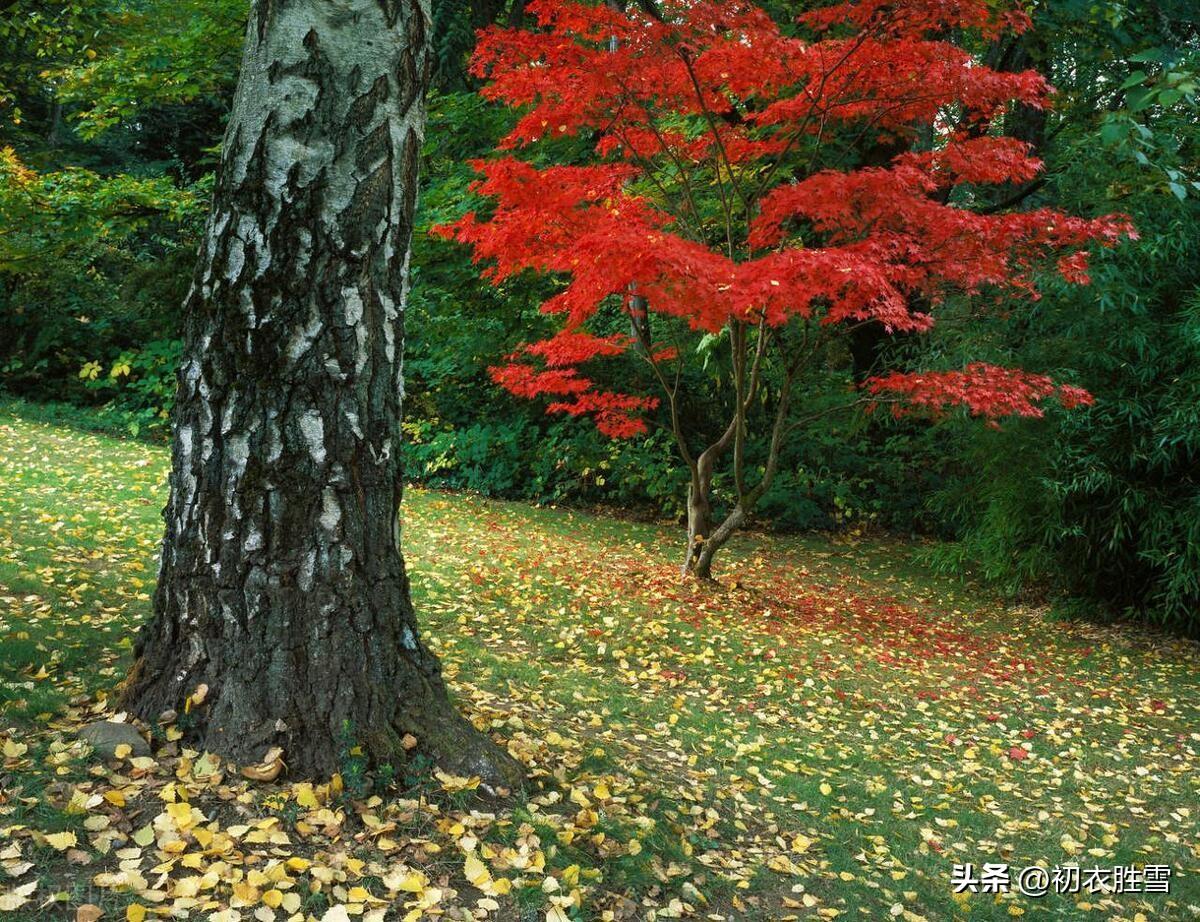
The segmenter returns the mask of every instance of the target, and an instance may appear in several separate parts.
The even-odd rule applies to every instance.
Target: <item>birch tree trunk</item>
[[[428,68],[428,0],[253,0],[242,67],[207,229],[185,311],[185,353],[178,381],[166,531],[153,619],[141,635],[123,701],[150,723],[166,708],[182,712],[189,693],[207,684],[207,698],[187,716],[197,743],[244,765],[278,745],[291,774],[317,776],[335,772],[350,739],[378,766],[404,760],[403,735],[416,736],[416,748],[450,770],[509,788],[520,781],[518,764],[459,715],[448,699],[437,660],[419,638],[400,547],[403,313]]]

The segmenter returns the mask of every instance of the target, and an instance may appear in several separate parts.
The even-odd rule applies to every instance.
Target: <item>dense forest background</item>
[[[869,373],[911,366],[957,368],[968,358],[1019,366],[1083,386],[1097,397],[1093,407],[988,427],[960,415],[936,421],[831,414],[799,421],[770,494],[762,504],[761,524],[778,529],[876,529],[932,537],[927,555],[944,570],[986,578],[1011,593],[1058,599],[1067,610],[1143,619],[1193,633],[1200,628],[1200,19],[1192,0],[1043,0],[1032,5],[1033,30],[976,50],[995,67],[1042,70],[1059,90],[1053,111],[1018,113],[1019,132],[1047,163],[1045,175],[993,203],[996,208],[1054,207],[1089,217],[1117,211],[1131,215],[1141,239],[1094,257],[1089,288],[1047,282],[1034,311],[986,311],[966,299],[927,338],[869,340],[826,358],[803,385],[814,395],[839,393]],[[161,437],[168,426],[181,316],[240,56],[245,0],[101,0],[86,2],[0,2],[0,388],[17,397],[89,407],[89,417],[136,436]],[[495,387],[486,370],[545,324],[537,306],[556,288],[553,280],[526,278],[495,288],[481,280],[466,250],[425,232],[472,207],[470,160],[490,152],[513,116],[481,99],[466,69],[476,27],[525,21],[524,0],[434,0],[437,72],[431,97],[407,333],[409,475],[430,485],[538,501],[608,505],[659,517],[680,515],[686,474],[674,466],[665,428],[634,440],[607,440],[586,423],[552,418]],[[728,385],[728,370],[715,360],[694,363],[692,393],[717,395]],[[706,415],[715,401],[698,400],[685,409],[700,432],[721,425]],[[648,373],[633,363],[609,372],[627,387]],[[797,4],[767,4],[785,22]]]

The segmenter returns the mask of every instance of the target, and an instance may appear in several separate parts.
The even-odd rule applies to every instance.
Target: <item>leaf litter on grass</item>
[[[99,761],[73,736],[80,724],[114,715],[106,695],[127,667],[131,634],[148,612],[166,461],[162,449],[37,424],[0,416],[0,650],[4,650],[0,720],[0,911],[11,917],[257,919],[718,919],[1188,918],[1198,913],[1196,646],[1134,630],[1050,622],[1042,612],[999,605],[904,568],[901,544],[748,538],[730,550],[724,588],[713,591],[677,579],[674,530],[415,490],[405,499],[407,550],[419,615],[462,707],[527,765],[530,795],[511,805],[487,805],[473,799],[474,778],[401,779],[376,793],[358,789],[354,768],[325,783],[251,782],[213,755],[190,750],[177,729],[158,737],[153,756]],[[952,894],[949,881],[955,862],[1027,864],[1168,864],[1174,871],[1171,894],[1082,893],[1033,901],[1016,894]]]

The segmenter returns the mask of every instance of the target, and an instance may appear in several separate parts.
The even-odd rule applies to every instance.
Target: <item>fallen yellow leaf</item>
[[[69,848],[75,847],[78,843],[76,834],[72,831],[66,831],[46,835],[46,842],[57,850],[64,851]]]

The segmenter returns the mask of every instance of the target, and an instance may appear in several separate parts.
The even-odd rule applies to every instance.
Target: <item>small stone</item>
[[[99,721],[88,725],[78,732],[78,737],[90,743],[97,754],[109,759],[116,758],[117,747],[128,746],[130,756],[151,756],[151,749],[148,743],[132,725],[110,721]]]

